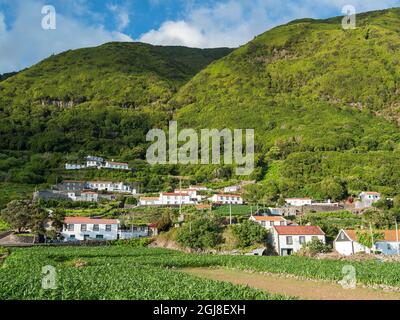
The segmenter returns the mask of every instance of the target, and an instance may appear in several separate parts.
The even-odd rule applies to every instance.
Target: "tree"
[[[199,249],[212,248],[216,246],[221,243],[222,239],[222,226],[220,222],[216,218],[212,217],[199,217],[192,221],[186,223],[178,230],[176,238],[177,242],[182,245],[194,249]]]
[[[25,231],[29,229],[31,225],[32,219],[32,202],[28,201],[14,200],[9,203],[5,209],[1,212],[1,216],[3,220],[11,226],[11,227],[19,232]]]
[[[265,242],[268,235],[268,231],[259,224],[249,220],[247,220],[241,224],[233,226],[232,229],[234,235],[237,241],[239,247],[244,248],[253,245]]]
[[[157,223],[157,228],[159,231],[160,232],[165,232],[169,230],[170,230],[173,225],[173,221],[171,220],[170,215],[169,213],[164,213]]]
[[[64,226],[64,222],[66,214],[64,210],[57,208],[51,214],[52,226],[57,233],[61,232]]]
[[[358,242],[368,248],[372,248],[374,246],[373,239],[376,243],[377,240],[382,240],[384,239],[384,235],[382,232],[376,231],[372,231],[372,235],[370,231],[362,231],[358,230],[356,233],[357,241]]]
[[[345,198],[347,194],[347,191],[345,187],[341,182],[331,178],[327,178],[321,182],[321,191],[323,196],[327,199],[331,199],[335,201],[341,200]]]

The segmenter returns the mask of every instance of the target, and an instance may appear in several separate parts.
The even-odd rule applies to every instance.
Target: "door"
[[[90,237],[89,235],[84,235],[84,241],[88,241]]]
[[[282,249],[281,252],[281,256],[288,256],[292,255],[293,251],[293,249]]]

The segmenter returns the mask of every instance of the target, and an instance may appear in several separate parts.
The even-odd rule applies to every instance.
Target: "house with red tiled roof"
[[[145,225],[132,225],[122,228],[120,220],[114,219],[97,219],[85,217],[66,217],[64,221],[64,226],[61,234],[63,237],[65,242],[82,241],[93,241],[125,239],[149,237],[150,236],[154,236],[158,234],[157,225],[153,224]]]
[[[359,233],[367,233],[371,234],[369,230],[362,230],[358,231],[354,230],[345,230],[341,229],[337,237],[334,242],[334,247],[337,252],[343,255],[347,256],[363,252],[366,253],[371,253],[373,249],[374,251],[378,251],[385,255],[393,255],[400,254],[400,231],[392,230],[375,230],[374,233],[375,236],[373,248],[367,247],[358,242]]]
[[[290,225],[288,226],[274,226],[272,229],[272,239],[274,247],[277,253],[282,256],[292,255],[293,253],[297,252],[306,244],[314,240],[318,240],[325,244],[326,241],[325,234],[320,227],[316,226],[302,226]]]
[[[65,241],[78,241],[101,240],[118,240],[119,228],[120,224],[119,220],[113,219],[95,219],[84,217],[66,217],[64,221],[64,227],[61,233]]]
[[[249,220],[253,221],[259,224],[268,230],[272,229],[275,226],[286,226],[288,225],[288,221],[284,218],[280,216],[251,216]]]

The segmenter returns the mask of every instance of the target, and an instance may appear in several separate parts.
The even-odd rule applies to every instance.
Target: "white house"
[[[89,181],[88,183],[87,181],[87,186],[92,190],[105,191],[109,192],[124,193],[128,193],[135,194],[137,193],[136,189],[134,189],[129,185],[127,185],[122,182],[102,181]]]
[[[106,161],[103,167],[103,168],[110,169],[125,170],[129,170],[129,166],[128,163],[117,162],[111,161]]]
[[[358,242],[357,234],[357,230],[340,230],[338,235],[334,242],[334,247],[337,252],[343,255],[347,256],[362,252],[371,253],[372,249],[363,245]],[[376,231],[383,234],[383,239],[375,240],[374,245],[374,250],[380,251],[383,255],[393,255],[400,254],[400,232],[396,232],[395,230],[381,230],[383,231]],[[363,230],[367,233],[371,231]]]
[[[197,203],[197,199],[192,199],[189,193],[179,193],[173,192],[175,193],[161,193],[160,196],[160,201],[162,205],[192,205]]]
[[[98,193],[92,191],[86,190],[82,191],[77,191],[79,192],[73,191],[69,191],[68,194],[68,198],[72,200],[73,201],[92,202],[98,202],[99,198],[99,197]]]
[[[359,198],[360,200],[356,202],[356,209],[361,209],[370,208],[374,205],[373,204],[381,200],[381,194],[377,192],[362,192],[359,196]]]
[[[81,170],[86,168],[86,165],[76,164],[70,164],[66,163],[65,165],[65,169],[68,170]]]
[[[218,204],[230,204],[241,205],[244,203],[242,198],[240,195],[230,194],[216,194],[209,198],[209,200],[210,202]]]
[[[290,205],[291,206],[302,206],[311,205],[312,203],[312,199],[310,198],[289,198],[285,199],[286,204]]]
[[[160,198],[158,197],[140,197],[139,200],[139,205],[142,206],[160,206],[161,204]]]
[[[302,248],[303,244],[309,243],[315,239],[325,243],[325,233],[317,226],[274,226],[272,230],[273,234],[272,237],[274,246],[277,253],[281,256],[287,256],[299,251]]]
[[[259,224],[268,230],[272,229],[275,226],[286,226],[288,225],[288,221],[282,217],[278,216],[251,216],[249,220],[253,221]]]
[[[187,189],[178,189],[173,192],[177,193],[188,194],[190,197],[193,203],[195,204],[202,201],[203,197],[197,194],[198,191],[196,189],[192,189],[191,188]]]
[[[104,158],[100,157],[92,156],[87,156],[86,159],[86,167],[89,168],[97,168],[101,166],[102,166],[103,162],[104,162]]]
[[[64,221],[64,227],[61,234],[66,242],[71,241],[103,240],[118,240],[119,228],[120,223],[119,220],[111,219],[94,219],[82,217],[67,217]]]

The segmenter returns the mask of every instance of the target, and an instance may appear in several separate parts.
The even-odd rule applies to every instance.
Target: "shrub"
[[[239,247],[243,248],[251,246],[256,244],[265,242],[268,235],[268,231],[259,224],[249,220],[245,220],[242,224],[236,225],[232,227],[233,231],[235,237]]]
[[[317,255],[318,254],[323,253],[327,253],[331,251],[331,247],[330,246],[325,244],[321,241],[314,238],[311,242],[305,243],[299,253],[299,255],[310,256],[312,257]]]
[[[199,249],[212,248],[216,246],[222,242],[222,225],[219,220],[213,218],[203,217],[199,217],[193,221],[185,223],[177,232],[176,241],[183,246],[188,247],[194,249]]]

